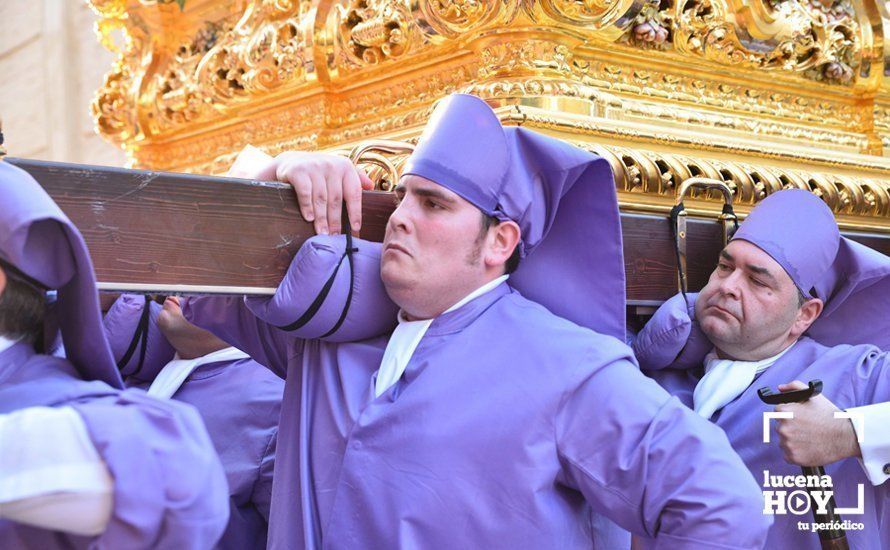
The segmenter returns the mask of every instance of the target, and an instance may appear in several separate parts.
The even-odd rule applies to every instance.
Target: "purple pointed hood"
[[[871,344],[890,352],[890,257],[842,236],[837,256],[825,275],[815,286],[817,296],[825,301],[823,312],[808,332],[811,337],[826,345],[851,344]]]
[[[77,229],[33,178],[22,170],[0,160],[0,258],[46,288],[57,290],[58,295],[54,310],[55,319],[48,319],[48,326],[57,325],[61,334],[67,358],[73,363],[85,380],[101,380],[116,388],[124,387],[104,333],[93,267],[84,241]]]
[[[890,258],[867,247],[841,236],[832,212],[822,200],[807,190],[791,189],[772,194],[754,208],[732,239],[747,240],[765,251],[782,266],[800,290],[808,297],[822,299],[825,305],[822,313],[806,334],[826,345],[851,344],[871,344],[890,350],[890,317],[886,313],[890,304]]]
[[[481,99],[472,95],[453,94],[438,104],[415,151],[408,160],[404,173],[426,178],[453,191],[490,216],[516,222],[521,230],[520,248],[523,258],[518,269],[510,278],[511,286],[556,314],[588,328],[625,340],[625,285],[621,229],[614,178],[606,159],[563,142],[523,128],[503,127],[491,108]]]
[[[824,202],[809,191],[797,189],[789,189],[772,194],[756,206],[740,226],[732,240],[746,240],[759,247],[779,263],[804,295],[813,298],[812,289],[825,274],[836,257],[840,235],[837,224],[831,211]]]

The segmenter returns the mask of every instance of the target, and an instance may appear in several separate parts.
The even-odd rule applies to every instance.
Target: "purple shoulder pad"
[[[123,294],[115,302],[103,318],[103,326],[115,360],[124,379],[134,379],[141,382],[150,382],[165,365],[174,358],[175,351],[157,326],[157,318],[162,306],[141,295]]]
[[[658,370],[666,368],[679,369],[687,369],[701,365],[705,357],[713,346],[694,319],[694,305],[698,293],[687,293],[686,298],[681,294],[677,294],[665,302],[656,312],[635,338],[632,348],[642,370]]]
[[[380,277],[381,244],[342,235],[316,235],[305,242],[293,260],[286,275],[272,298],[245,298],[246,305],[258,318],[302,339],[320,339],[333,342],[357,341],[381,335],[392,330],[396,326],[398,306],[388,297]]]

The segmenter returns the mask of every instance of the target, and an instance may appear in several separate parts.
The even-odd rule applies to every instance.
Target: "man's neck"
[[[715,346],[715,351],[718,358],[726,360],[734,361],[757,362],[772,358],[782,353],[795,343],[799,338],[787,340],[778,345],[772,344],[767,344],[753,350],[744,350],[734,353],[728,352],[722,349],[718,346]]]
[[[215,342],[198,342],[176,348],[176,351],[180,359],[189,360],[196,359],[223,349],[230,347],[228,344],[220,340]]]
[[[421,316],[410,313],[403,308],[400,313],[405,321],[409,322],[422,320],[433,319],[446,312],[456,308],[458,304],[463,305],[461,302],[467,302],[469,297],[478,292],[485,287],[490,285],[491,287],[480,293],[479,295],[483,294],[495,288],[502,282],[501,279],[506,280],[507,275],[500,274],[489,278],[474,288],[463,293],[461,298],[456,300],[452,300],[449,306],[437,308],[438,312],[432,315]],[[498,280],[498,284],[493,283]]]

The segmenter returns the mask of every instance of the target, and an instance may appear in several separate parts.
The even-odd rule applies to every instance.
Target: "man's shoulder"
[[[812,359],[831,360],[842,360],[856,363],[875,358],[881,356],[886,357],[888,353],[871,344],[840,344],[832,346],[827,346],[812,339],[806,336],[799,339],[795,346],[798,350],[798,354],[805,354],[814,358]]]
[[[89,381],[82,379],[73,364],[65,358],[39,354],[34,354],[29,357],[15,375],[5,380],[0,390],[0,402],[4,405],[2,409],[7,411],[30,406],[56,406],[74,401],[116,394],[120,391],[101,381]]]
[[[588,340],[615,341],[613,342],[624,343],[614,337],[602,334],[573,322],[552,312],[544,306],[524,296],[514,290],[497,303],[504,311],[517,314],[522,322],[528,329],[540,332],[569,333]]]
[[[184,384],[183,388],[188,390],[215,393],[232,391],[240,399],[247,401],[263,401],[269,399],[280,399],[284,386],[284,380],[269,369],[250,358],[246,357],[241,359],[221,361],[202,365],[195,370]]]
[[[17,370],[17,375],[8,382],[13,383],[26,383],[41,380],[53,379],[64,380],[68,383],[75,384],[81,383],[88,384],[89,382],[83,380],[74,365],[66,358],[36,353],[25,359],[23,367]]]
[[[563,361],[578,363],[583,362],[585,358],[597,363],[624,359],[631,361],[633,356],[629,347],[622,341],[612,336],[602,334],[557,315],[538,303],[514,292],[501,299],[498,305],[499,319],[505,334],[510,334],[513,341],[522,342],[523,347],[537,346],[546,349],[548,354]]]

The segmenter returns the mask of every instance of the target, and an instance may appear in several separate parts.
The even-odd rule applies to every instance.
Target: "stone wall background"
[[[106,142],[95,132],[90,111],[90,103],[106,72],[111,66],[114,56],[100,45],[93,32],[95,16],[83,0],[0,0],[0,118],[5,138],[4,146],[10,156],[92,164],[124,166],[126,159],[123,150]]]

